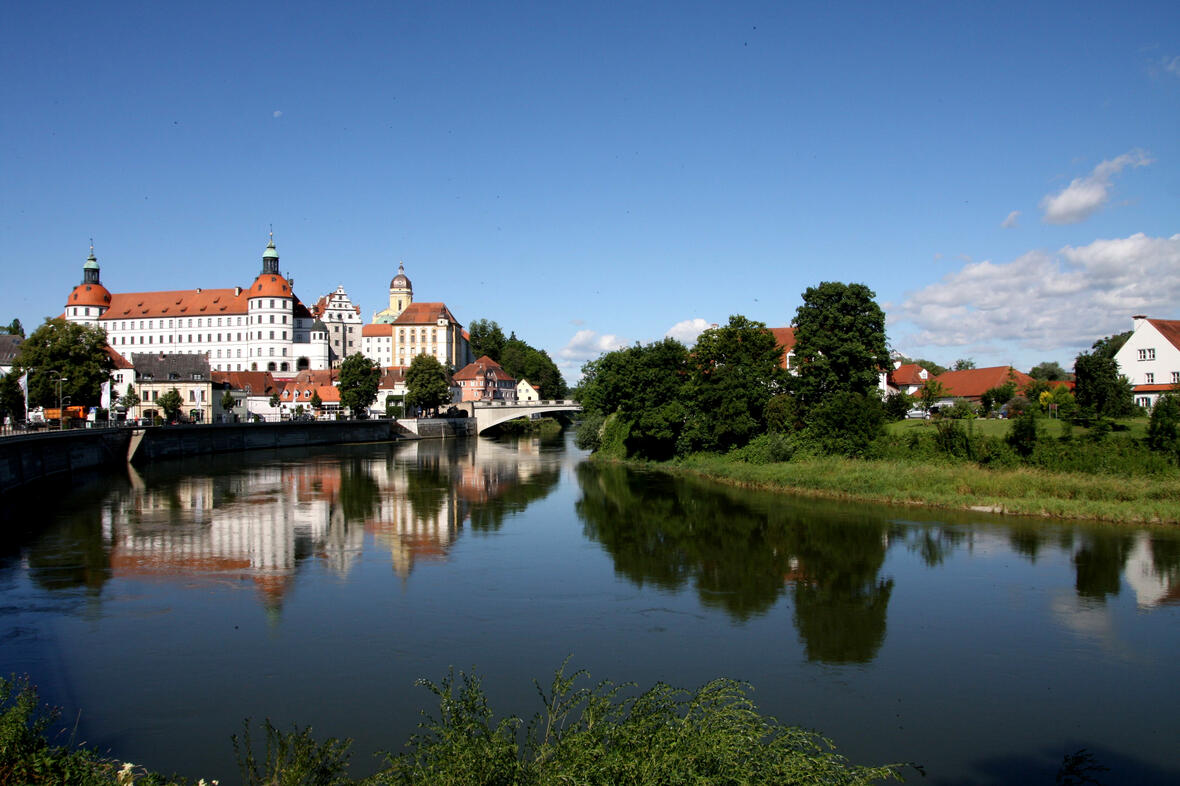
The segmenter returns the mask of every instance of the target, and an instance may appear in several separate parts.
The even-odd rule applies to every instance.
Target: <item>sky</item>
[[[297,295],[308,304],[342,284],[367,321],[388,303],[388,283],[402,261],[418,301],[443,301],[463,324],[489,318],[552,356],[571,383],[599,352],[670,335],[691,343],[702,329],[737,313],[776,327],[790,324],[807,288],[828,280],[868,285],[886,312],[890,348],[947,365],[962,357],[982,366],[1057,361],[1066,367],[1096,339],[1131,328],[1132,314],[1180,319],[1180,7],[1174,2],[1129,3],[572,3],[90,3],[6,3],[0,16],[0,324],[19,318],[27,330],[60,313],[92,244],[111,292],[245,286],[257,275],[270,229]]]

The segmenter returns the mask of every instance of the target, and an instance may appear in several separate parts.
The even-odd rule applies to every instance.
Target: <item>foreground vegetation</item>
[[[450,673],[439,683],[420,681],[438,700],[438,716],[426,716],[404,752],[387,754],[381,771],[360,781],[348,776],[350,741],[331,738],[320,742],[306,729],[283,732],[264,722],[265,745],[253,745],[249,724],[233,741],[243,783],[253,785],[341,786],[345,784],[588,784],[866,784],[900,779],[901,765],[855,766],[835,752],[830,742],[814,732],[784,725],[760,712],[749,697],[749,685],[719,679],[690,692],[660,683],[639,694],[630,686],[603,682],[588,688],[585,671],[567,675],[563,664],[548,687],[536,686],[543,706],[527,726],[515,716],[496,719],[477,676]],[[53,718],[39,706],[35,691],[25,682],[0,680],[0,786],[20,784],[188,784],[69,745],[51,746],[46,735]]]

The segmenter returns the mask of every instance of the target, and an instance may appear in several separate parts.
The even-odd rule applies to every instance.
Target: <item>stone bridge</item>
[[[580,412],[582,408],[579,402],[572,400],[540,400],[523,402],[491,401],[465,402],[462,406],[466,407],[473,405],[473,414],[477,422],[477,432],[481,433],[494,426],[513,419],[539,414],[555,412]]]

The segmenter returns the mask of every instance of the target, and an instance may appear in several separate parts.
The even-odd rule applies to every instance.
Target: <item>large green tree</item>
[[[25,419],[25,408],[23,396],[18,384],[19,373],[13,371],[0,378],[0,423],[10,416],[13,421],[21,421]]]
[[[685,398],[690,412],[680,447],[680,452],[703,450],[724,451],[746,444],[753,436],[766,431],[765,409],[769,400],[783,390],[786,372],[781,365],[782,351],[773,335],[763,323],[750,320],[740,315],[733,315],[725,326],[703,331],[689,355],[689,372]]]
[[[381,372],[378,365],[360,353],[356,353],[344,359],[339,372],[338,382],[341,404],[349,409],[354,418],[367,418],[369,405],[376,399]]]
[[[1045,361],[1034,366],[1029,370],[1029,375],[1035,379],[1046,381],[1063,381],[1069,379],[1069,373],[1064,369],[1055,361]]]
[[[100,402],[102,384],[109,380],[114,366],[111,356],[107,351],[105,331],[56,318],[48,320],[30,335],[21,345],[15,368],[18,376],[26,370],[29,372],[29,406],[57,407],[59,398],[58,377],[66,379],[61,383],[60,396],[74,405],[97,406]]]
[[[1080,408],[1088,415],[1111,418],[1127,416],[1133,411],[1134,405],[1132,389],[1126,377],[1120,375],[1119,367],[1108,347],[1100,347],[1101,342],[1096,342],[1094,351],[1078,354],[1074,365],[1075,382],[1074,396]]]
[[[795,317],[795,352],[799,373],[792,383],[799,401],[806,408],[816,405],[829,395],[839,392],[869,393],[877,388],[880,370],[890,367],[885,330],[885,314],[875,300],[875,293],[865,285],[856,283],[825,282],[806,290]]]
[[[10,324],[6,326],[0,326],[0,333],[13,335],[17,335],[23,338],[25,334],[22,324],[18,318],[14,318]]]
[[[451,401],[451,392],[445,369],[433,356],[421,354],[414,358],[406,372],[406,403],[427,411],[432,411]]]
[[[500,362],[502,352],[506,339],[502,329],[497,322],[485,319],[475,319],[468,328],[469,344],[476,359],[485,355],[496,361]]]
[[[183,405],[183,400],[178,390],[174,387],[162,394],[154,402],[162,411],[165,420],[174,421],[179,418],[181,409]]]

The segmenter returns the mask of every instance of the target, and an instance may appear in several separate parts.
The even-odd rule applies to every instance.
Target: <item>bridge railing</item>
[[[505,407],[511,408],[520,407],[542,407],[565,406],[580,406],[580,403],[574,400],[548,400],[526,401],[514,401],[495,400],[491,401],[477,401],[473,402],[477,408],[482,408]]]

